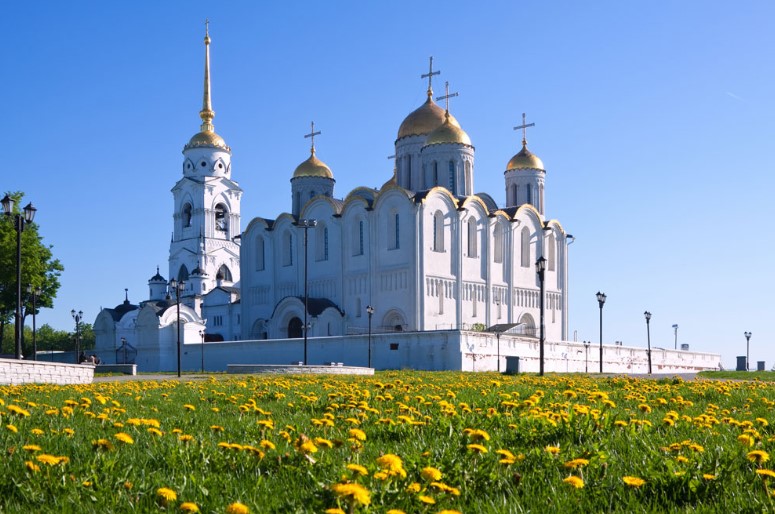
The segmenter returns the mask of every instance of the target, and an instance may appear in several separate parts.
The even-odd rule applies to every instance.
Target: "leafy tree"
[[[23,305],[22,318],[32,314],[32,297],[26,292],[29,284],[34,289],[41,288],[41,294],[36,301],[36,311],[43,307],[52,308],[56,294],[60,286],[59,278],[64,268],[58,259],[53,258],[52,246],[44,244],[42,238],[39,234],[37,224],[33,223],[25,224],[21,239],[21,250]],[[16,305],[16,233],[13,220],[9,217],[0,214],[0,339],[0,347],[3,353],[13,353],[13,330],[10,331],[10,351],[9,351],[6,327],[13,324]],[[8,193],[15,201],[14,208],[15,213],[20,213],[24,195],[20,192]]]

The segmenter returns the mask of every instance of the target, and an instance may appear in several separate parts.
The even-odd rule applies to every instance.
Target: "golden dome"
[[[333,174],[328,166],[317,158],[313,149],[309,158],[300,164],[293,173],[293,178],[306,177],[317,177],[333,179]]]
[[[230,152],[230,148],[220,136],[213,131],[203,130],[192,137],[189,142],[185,145],[184,150],[201,147],[212,147],[221,149]]]
[[[471,140],[465,131],[457,123],[453,124],[451,115],[448,115],[444,122],[441,125],[428,135],[424,146],[428,146],[436,144],[449,144],[451,143],[472,146]]]
[[[409,136],[429,134],[445,122],[445,110],[439,107],[433,100],[430,93],[425,103],[406,117],[399,128],[398,135],[398,139]],[[450,115],[450,123],[459,128],[460,126],[456,119]]]
[[[522,169],[534,169],[544,171],[544,165],[541,159],[529,151],[525,144],[523,147],[507,164],[507,171]]]

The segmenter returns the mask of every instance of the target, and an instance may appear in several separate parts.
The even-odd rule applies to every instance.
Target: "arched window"
[[[433,174],[432,178],[433,182],[432,181],[433,186],[437,186],[439,185],[438,178],[438,169],[437,162],[434,161],[433,164],[432,168]]]
[[[511,198],[510,205],[518,205],[517,194],[518,189],[516,184],[512,184],[511,189]]]
[[[316,248],[316,261],[323,261],[328,260],[328,228],[323,225],[318,225],[315,230]]]
[[[362,316],[362,307],[361,298],[357,296],[355,304],[355,314],[357,318],[363,317]]]
[[[394,211],[389,215],[388,222],[388,231],[387,235],[388,241],[388,249],[392,250],[400,248],[400,241],[399,237],[400,233],[400,223],[399,214]]]
[[[448,164],[449,180],[449,184],[450,190],[454,196],[457,194],[457,186],[456,175],[455,164],[451,159]]]
[[[228,211],[225,205],[220,203],[215,206],[215,227],[216,231],[220,231],[225,232],[228,230]]]
[[[549,271],[555,271],[556,263],[555,265],[556,257],[556,247],[554,235],[550,235],[548,239],[547,249],[548,255],[548,263],[547,263]]]
[[[529,231],[527,227],[523,227],[521,234],[521,267],[530,267],[530,236]]]
[[[185,227],[190,227],[192,223],[192,207],[190,203],[186,203],[182,210],[182,225],[185,229]]]
[[[433,250],[437,252],[444,252],[444,217],[441,211],[436,211],[433,216]]]
[[[221,265],[217,272],[216,277],[217,280],[221,280],[231,282],[233,281],[231,272],[228,267],[224,264],[225,265]]]
[[[185,265],[181,265],[178,272],[178,279],[177,277],[178,283],[187,281],[189,277],[189,272],[186,266]]]
[[[530,185],[528,185],[527,187],[526,185],[527,198],[526,203],[533,205],[532,196],[532,189]]]
[[[470,217],[467,222],[468,248],[468,257],[472,258],[476,258],[478,253],[477,242],[477,227],[476,218]]]
[[[303,337],[302,328],[302,322],[300,318],[294,317],[289,321],[288,326],[288,338],[299,338]]]
[[[290,231],[286,231],[283,235],[282,256],[282,260],[283,266],[291,266],[293,263],[293,236]]]
[[[352,239],[351,243],[352,247],[352,255],[356,256],[364,254],[364,220],[360,220],[353,225],[352,232]]]
[[[258,236],[255,241],[256,245],[255,247],[256,257],[256,270],[261,271],[265,269],[265,248],[264,237]]]
[[[494,244],[493,259],[495,263],[503,263],[503,258],[504,249],[503,240],[504,235],[503,232],[503,227],[497,222],[494,227]]]
[[[410,189],[411,187],[411,172],[412,174],[411,165],[411,156],[406,156],[405,177],[405,183]]]
[[[465,161],[465,178],[466,190],[465,194],[471,194],[473,191],[472,177],[471,168],[471,161]]]

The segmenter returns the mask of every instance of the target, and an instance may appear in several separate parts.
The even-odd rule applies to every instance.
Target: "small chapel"
[[[315,143],[315,124],[311,124],[309,156],[288,174],[289,180],[289,193],[288,212],[253,219],[241,230],[242,191],[231,170],[232,148],[215,132],[210,83],[210,36],[206,32],[203,100],[200,130],[184,145],[180,175],[172,188],[173,222],[166,279],[158,269],[148,282],[148,299],[133,305],[128,298],[114,308],[101,310],[94,324],[98,351],[107,352],[130,348],[146,370],[171,369],[173,352],[178,336],[187,344],[198,343],[204,345],[232,341],[242,342],[307,338],[345,338],[351,335],[397,333],[432,334],[438,330],[479,331],[495,325],[510,325],[510,333],[529,338],[538,338],[541,285],[544,289],[545,340],[568,340],[568,245],[573,239],[558,221],[546,217],[544,163],[528,149],[526,129],[533,126],[522,114],[522,143],[515,154],[504,148],[503,169],[484,172],[503,173],[505,203],[499,206],[490,194],[476,191],[475,144],[449,107],[450,92],[434,97],[433,78],[439,74],[430,58],[425,102],[407,115],[397,127],[393,170],[387,170],[381,188],[360,187],[345,193],[336,192],[335,168],[327,165]],[[540,285],[537,264],[545,271]]]

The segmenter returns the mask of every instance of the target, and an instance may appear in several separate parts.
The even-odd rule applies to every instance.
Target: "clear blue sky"
[[[391,176],[393,144],[401,120],[423,102],[428,55],[443,73],[434,88],[439,95],[446,79],[459,94],[450,108],[476,146],[475,189],[504,202],[503,170],[519,146],[519,134],[512,130],[525,111],[537,127],[528,133],[529,146],[547,165],[546,211],[578,239],[570,248],[570,335],[598,341],[597,290],[605,291],[604,339],[638,346],[647,344],[643,310],[652,311],[652,345],[673,347],[673,323],[679,324],[678,342],[721,354],[726,368],[745,352],[744,331],[752,331],[751,360],[775,361],[773,241],[767,232],[774,219],[775,66],[775,5],[771,2],[600,2],[276,2],[15,2],[4,7],[0,136],[5,143],[1,190],[22,190],[38,209],[39,230],[66,268],[54,310],[44,310],[37,321],[71,330],[70,309],[82,310],[91,321],[101,308],[121,303],[126,286],[133,303],[147,298],[147,282],[159,264],[165,277],[172,224],[172,187],[181,175],[182,147],[198,129],[202,84],[204,19],[210,17],[213,101],[216,129],[233,149],[233,176],[243,188],[242,228],[255,216],[272,217],[290,209],[290,177],[295,167],[308,156],[309,120],[324,133],[317,139],[318,155],[335,172],[337,197],[360,185],[378,187]]]

